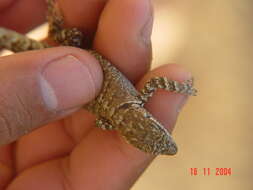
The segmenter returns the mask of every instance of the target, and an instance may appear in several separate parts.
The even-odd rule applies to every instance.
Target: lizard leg
[[[53,40],[62,45],[68,46],[79,47],[81,48],[83,46],[84,42],[84,37],[83,33],[76,28],[64,28],[64,18],[56,1],[57,0],[47,0],[48,7],[47,20],[48,18],[49,28],[49,36],[53,38]]]
[[[153,78],[152,78],[146,83],[144,87],[140,92],[139,98],[143,103],[144,105],[148,100],[149,98],[153,96],[154,92],[158,89],[163,89],[168,91],[173,92],[191,95],[195,96],[197,92],[197,90],[193,88],[193,79],[191,79],[181,83],[173,80],[171,80],[165,77],[155,77]]]
[[[115,129],[106,119],[102,118],[97,118],[95,122],[97,127],[102,129],[105,130],[114,130]]]

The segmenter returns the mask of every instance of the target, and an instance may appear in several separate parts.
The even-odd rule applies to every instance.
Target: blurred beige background
[[[153,0],[155,5],[155,22],[153,34],[154,68],[161,64],[172,63],[182,64],[193,73],[199,93],[197,97],[192,97],[180,116],[176,128],[173,134],[179,147],[179,153],[173,157],[162,156],[157,158],[131,190],[211,190],[215,189],[230,190],[253,190],[253,184],[253,151],[251,147],[253,141],[252,134],[253,116],[251,116],[253,91],[253,67],[252,63],[253,59],[253,0]],[[215,176],[215,170],[217,168],[232,168],[232,176]],[[203,176],[203,168],[211,168],[211,176]],[[198,168],[199,174],[191,177],[190,168]]]
[[[203,190],[219,189],[226,190],[253,190],[253,165],[252,134],[253,119],[251,115],[252,110],[253,80],[253,50],[253,1],[249,0],[155,0],[155,24],[153,36],[154,52],[154,66],[171,62],[182,64],[193,73],[199,93],[197,97],[192,97],[180,115],[174,135],[179,147],[179,154],[174,157],[158,157],[131,190]],[[215,167],[232,168],[232,176],[215,176]],[[190,175],[189,168],[198,168],[199,176]],[[203,176],[203,168],[211,168],[211,176]]]

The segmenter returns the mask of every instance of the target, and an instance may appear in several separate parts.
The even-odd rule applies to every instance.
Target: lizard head
[[[123,119],[118,129],[123,137],[125,138],[127,142],[139,149],[145,152],[150,153],[156,155],[160,154],[169,155],[173,155],[177,153],[177,147],[174,141],[168,131],[148,112],[144,108],[139,105],[133,105],[123,112]]]

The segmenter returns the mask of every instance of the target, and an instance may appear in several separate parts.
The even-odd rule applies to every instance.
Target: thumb
[[[94,99],[96,95],[99,91],[102,83],[102,71],[97,61],[86,51],[74,48],[61,47],[15,54],[10,56],[0,57],[0,145],[8,143],[14,140],[38,127],[65,116],[77,110],[84,104]]]

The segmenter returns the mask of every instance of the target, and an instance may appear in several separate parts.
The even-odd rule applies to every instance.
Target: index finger
[[[152,31],[153,21],[153,6],[151,0],[141,0],[137,1],[133,0],[123,0],[125,1],[110,0],[106,5],[104,9],[100,18],[97,31],[95,36],[94,43],[94,48],[100,53],[114,64],[122,73],[126,75],[129,80],[135,83],[149,70],[152,57],[151,35]]]
[[[45,0],[24,0],[20,1],[14,0],[1,0],[0,3],[0,26],[15,30],[16,31],[23,33],[25,33],[44,22],[46,17],[46,4]]]

